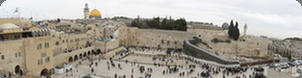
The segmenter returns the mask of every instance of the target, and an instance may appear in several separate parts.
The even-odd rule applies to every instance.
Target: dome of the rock
[[[90,17],[101,17],[101,14],[99,10],[95,9],[90,12]]]

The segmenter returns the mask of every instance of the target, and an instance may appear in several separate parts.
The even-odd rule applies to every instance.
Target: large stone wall
[[[229,39],[227,32],[227,30],[214,30],[196,29],[190,29],[187,31],[193,33],[196,37],[201,38],[204,43],[208,43],[206,44],[212,48],[208,48],[202,44],[196,44],[203,48],[208,50],[212,51],[212,52],[228,58],[234,59],[236,58],[232,56],[236,56],[236,49],[237,51],[237,55],[240,56],[248,57],[263,58],[267,57],[268,53],[268,45],[271,41],[269,39],[260,37],[248,36],[244,36],[240,37],[240,39],[236,41]],[[229,43],[225,42],[221,42],[215,43],[211,41],[215,38],[221,40],[228,40],[231,42]]]
[[[166,30],[148,29],[141,29],[129,28],[125,28],[127,29],[122,29],[119,37],[122,45],[131,46],[141,46],[150,47],[167,48],[181,48],[183,47],[183,43],[182,43],[184,39],[191,38],[195,35],[192,34],[184,31],[178,31]]]
[[[119,27],[118,30],[119,31],[118,34],[118,38],[120,42],[119,42],[121,46],[126,46],[126,47],[131,45],[136,42],[137,39],[136,34],[136,30],[139,28],[129,27]]]

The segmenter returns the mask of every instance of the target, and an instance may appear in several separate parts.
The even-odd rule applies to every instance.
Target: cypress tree
[[[233,20],[231,20],[228,32],[229,37],[233,39],[233,31],[234,27]]]
[[[229,38],[233,39],[234,40],[238,40],[239,39],[240,33],[238,26],[239,26],[238,22],[234,23],[236,24],[234,26],[233,20],[231,20],[228,32]]]
[[[240,32],[238,26],[239,26],[238,22],[236,22],[234,32],[234,40],[238,40],[240,35]]]

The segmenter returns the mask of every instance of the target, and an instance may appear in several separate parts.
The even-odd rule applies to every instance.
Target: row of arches
[[[22,69],[20,65],[16,65],[14,71],[16,74],[16,75],[20,75],[20,76],[24,75],[23,69]],[[41,71],[40,76],[50,76],[50,71],[47,69],[45,68]]]
[[[99,49],[95,50],[97,51],[92,50],[87,52],[81,53],[77,55],[71,56],[69,57],[68,62],[71,62],[76,61],[85,57],[93,55],[97,55],[101,54],[101,50]],[[41,71],[40,76],[45,76],[46,77],[50,76],[50,71],[47,69],[45,68]],[[20,65],[16,66],[15,70],[18,71],[20,70],[20,66],[18,66]]]
[[[101,54],[101,50],[99,49],[95,50],[97,51],[92,50],[87,52],[81,53],[77,55],[71,56],[69,57],[68,62],[78,61],[76,60],[81,59],[82,59],[82,58],[93,55],[97,55]]]

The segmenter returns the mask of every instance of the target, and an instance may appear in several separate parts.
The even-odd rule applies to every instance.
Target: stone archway
[[[101,50],[99,49],[97,49],[96,53],[99,54],[101,53]]]
[[[82,52],[79,56],[80,59],[82,59],[83,55],[82,56]]]
[[[91,50],[91,54],[95,55],[97,53],[93,50]]]
[[[23,72],[20,66],[18,65],[16,65],[15,68],[15,73],[21,75],[23,75]]]
[[[74,61],[77,61],[78,60],[78,56],[76,54],[74,57]]]
[[[96,52],[93,50],[91,50],[92,54],[96,55]]]
[[[49,72],[48,69],[44,68],[41,72],[40,74],[41,78],[43,76],[49,76]]]
[[[84,57],[86,57],[86,51],[84,54]]]
[[[71,57],[70,56],[68,62],[73,62],[73,58]]]

